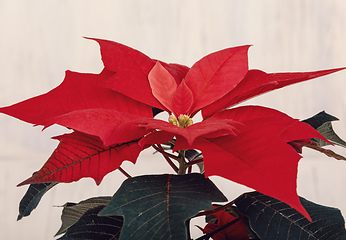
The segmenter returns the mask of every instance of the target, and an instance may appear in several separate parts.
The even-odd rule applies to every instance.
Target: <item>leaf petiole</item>
[[[316,144],[311,144],[304,146],[312,149],[313,149],[322,153],[328,156],[329,157],[335,158],[337,160],[346,160],[346,158],[344,156],[340,155],[329,149],[325,149],[321,147]]]
[[[203,162],[203,158],[199,158],[201,159],[197,159],[192,161],[188,163],[187,162],[188,167],[190,167],[195,164],[197,164]]]
[[[123,168],[119,167],[118,170],[122,173],[128,178],[131,178],[131,174],[130,176]]]
[[[172,158],[176,160],[178,159],[177,157],[164,151],[164,150],[161,145],[152,145],[154,149],[161,153],[164,157],[168,163],[173,169],[177,174],[179,170],[177,166],[172,162],[170,158]]]

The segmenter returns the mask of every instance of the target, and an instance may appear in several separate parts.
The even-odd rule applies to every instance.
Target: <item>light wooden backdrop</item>
[[[270,72],[287,71],[306,71],[346,66],[346,1],[342,0],[252,0],[148,0],[144,1],[122,0],[46,0],[0,0],[0,106],[5,106],[48,91],[61,82],[67,69],[83,72],[99,72],[102,68],[98,45],[94,42],[82,38],[82,36],[104,38],[120,42],[140,50],[150,56],[164,61],[185,64],[189,66],[206,54],[228,47],[246,44],[252,44],[249,54],[249,66]],[[99,188],[88,178],[72,184],[60,184],[46,194],[39,206],[29,217],[17,222],[18,204],[27,187],[16,188],[16,185],[41,167],[58,143],[49,137],[64,133],[64,128],[54,127],[41,132],[41,128],[35,127],[1,114],[0,122],[0,239],[51,239],[60,226],[61,208],[55,207],[69,201],[76,202],[96,195],[112,195],[124,179],[118,172],[107,175]],[[346,71],[280,90],[254,99],[248,102],[278,109],[296,118],[303,119],[311,116],[322,110],[341,118],[333,125],[340,136],[346,139]],[[346,174],[346,162],[342,162],[305,150],[299,169],[298,186],[299,194],[318,203],[339,208],[346,214],[345,192]],[[133,175],[151,172],[161,173],[164,168],[160,165],[161,159],[147,150],[136,165],[126,163],[124,167]],[[219,178],[212,178],[226,192],[230,201],[247,189]],[[335,147],[334,150],[346,155],[345,149]]]

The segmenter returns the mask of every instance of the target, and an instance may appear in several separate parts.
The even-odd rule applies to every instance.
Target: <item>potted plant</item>
[[[57,235],[63,234],[60,239],[190,239],[190,219],[205,215],[208,223],[205,227],[200,226],[202,239],[346,239],[344,220],[338,209],[318,205],[298,196],[296,190],[297,169],[303,147],[309,147],[332,157],[345,160],[346,158],[322,147],[328,144],[346,145],[333,131],[331,124],[336,118],[323,112],[301,122],[277,110],[259,106],[234,106],[248,99],[272,90],[333,73],[345,68],[340,68],[313,72],[267,73],[260,70],[248,70],[248,46],[233,47],[209,54],[198,61],[191,68],[177,64],[170,64],[150,58],[137,50],[115,42],[99,39],[92,39],[99,43],[104,68],[100,74],[90,74],[67,71],[64,82],[49,92],[7,107],[0,108],[0,112],[45,128],[57,123],[73,131],[54,138],[61,142],[41,169],[19,185],[31,184],[20,204],[18,219],[29,215],[47,191],[61,182],[68,183],[87,177],[93,178],[98,186],[106,174],[116,170],[120,171],[128,177],[112,197],[96,197],[79,202],[65,204],[62,215],[62,225]],[[126,160],[135,164],[140,152],[150,147],[161,154],[164,161],[172,167],[172,174],[132,176],[120,165]],[[228,200],[209,178],[213,174],[257,190],[243,194],[237,198]],[[166,120],[157,119],[157,114],[167,111]],[[198,122],[193,118],[200,112],[203,119]]]

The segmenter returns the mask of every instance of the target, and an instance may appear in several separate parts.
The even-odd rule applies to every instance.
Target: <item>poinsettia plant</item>
[[[336,118],[323,112],[305,121],[295,119],[277,110],[259,106],[234,106],[244,101],[261,94],[296,83],[326,75],[345,69],[341,68],[311,72],[269,73],[254,69],[248,70],[248,46],[233,47],[209,54],[198,61],[191,67],[168,63],[153,59],[130,47],[109,40],[91,39],[99,43],[104,69],[98,74],[82,73],[67,71],[64,81],[57,87],[49,92],[7,107],[0,108],[0,112],[45,128],[57,123],[73,131],[54,138],[61,142],[41,169],[19,185],[31,184],[21,202],[18,219],[29,215],[47,191],[61,182],[68,183],[87,177],[93,178],[98,186],[106,174],[118,169],[128,177],[112,197],[96,197],[76,203],[65,203],[62,216],[63,223],[57,235],[64,234],[61,239],[190,239],[190,219],[205,215],[214,216],[202,230],[200,239],[267,239],[290,236],[286,239],[296,239],[297,233],[320,239],[326,236],[346,236],[343,219],[339,210],[317,205],[299,197],[296,190],[297,169],[303,147],[309,147],[338,159],[346,158],[322,147],[328,144],[346,145],[332,130],[331,124]],[[126,160],[135,164],[140,152],[152,146],[172,168],[172,174],[132,176],[120,165]],[[254,189],[256,192],[246,193],[233,200],[228,200],[208,177],[216,175]],[[195,117],[199,112],[202,116],[201,122]],[[198,172],[191,172],[194,165],[198,167]],[[328,216],[328,221],[320,222]]]

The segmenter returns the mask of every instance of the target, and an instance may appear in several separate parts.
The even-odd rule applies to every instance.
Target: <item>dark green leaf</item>
[[[124,216],[124,227],[122,230],[120,239],[163,239],[167,240],[176,239],[187,239],[185,223],[186,219],[190,218],[200,211],[206,209],[213,209],[211,203],[213,201],[221,202],[227,201],[226,197],[222,194],[210,180],[205,178],[204,175],[194,173],[186,175],[155,175],[134,177],[126,180],[115,194],[112,200],[100,213],[100,215],[120,215]]]
[[[319,127],[318,126],[317,131],[321,133],[321,135],[322,135],[332,143],[339,146],[346,147],[346,142],[339,137],[333,130],[331,122],[326,122]],[[318,139],[316,139],[319,146],[322,146],[329,145],[328,143],[322,140]]]
[[[318,205],[303,198],[299,198],[302,204],[312,218],[312,222],[309,222],[305,217],[283,202],[257,192],[250,192],[242,195],[237,199],[235,201],[239,211],[248,217],[251,227],[261,239],[290,239],[294,240],[301,239],[340,239],[338,240],[346,239],[346,231],[344,225],[345,223],[339,209]]]
[[[90,209],[100,206],[104,206],[108,204],[111,199],[111,197],[94,197],[96,198],[92,198],[82,201],[78,204],[72,203],[66,203],[62,212],[61,221],[62,219],[62,225],[58,231],[55,236],[59,235],[65,232],[66,232],[67,229],[73,225],[82,217],[84,213]]]
[[[72,226],[67,229],[66,234],[58,239],[61,240],[114,240],[119,239],[120,234],[123,222],[123,217],[119,216],[98,216],[98,213],[103,209],[105,205],[100,205],[100,206],[90,209],[84,213],[80,219]]]
[[[323,124],[327,122],[329,122],[339,120],[339,119],[331,115],[326,113],[325,111],[321,111],[321,112],[308,119],[301,121],[307,123],[312,126],[312,127],[316,129],[322,125]]]
[[[52,183],[31,184],[28,189],[24,196],[20,202],[19,207],[19,214],[17,218],[17,220],[19,220],[26,216],[29,216],[33,210],[37,207],[41,199],[45,193],[57,184],[56,182],[52,182]]]
[[[340,119],[328,114],[324,111],[323,111],[310,118],[303,121],[309,124],[313,127],[327,139],[332,143],[339,146],[346,147],[346,142],[339,137],[334,131],[332,127],[332,121],[336,121]],[[317,142],[318,146],[325,146],[330,144],[320,139],[315,139],[313,140]]]

